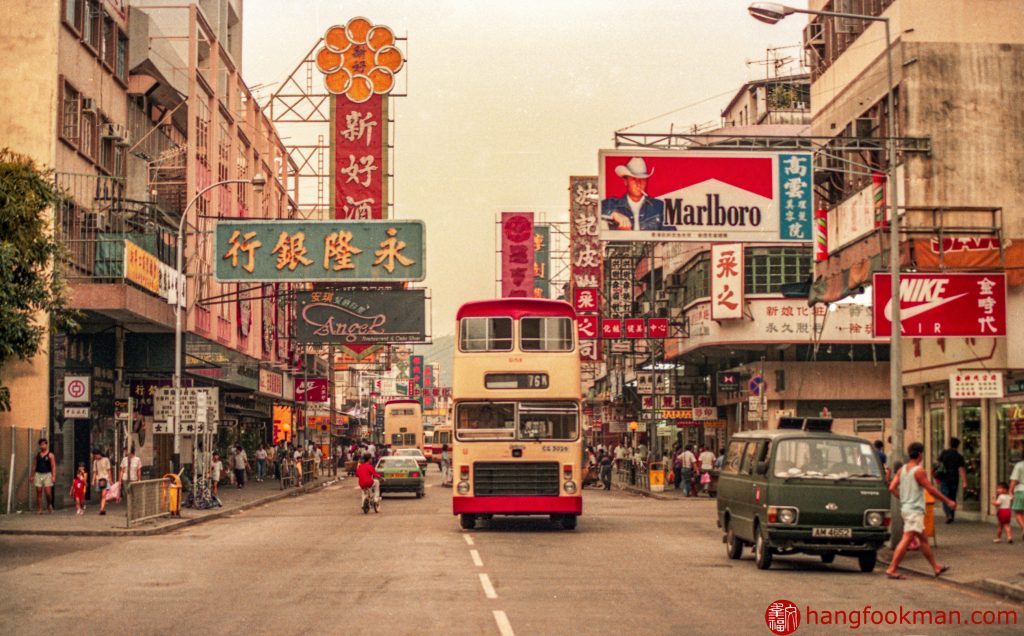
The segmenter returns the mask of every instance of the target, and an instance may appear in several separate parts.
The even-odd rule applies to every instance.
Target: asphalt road
[[[0,634],[311,634],[628,634],[770,634],[763,619],[769,603],[782,598],[795,602],[804,617],[797,634],[851,633],[849,626],[807,624],[807,607],[819,612],[842,610],[959,610],[966,619],[975,611],[1017,610],[1017,626],[864,625],[861,632],[915,634],[970,633],[1023,633],[1022,607],[929,578],[888,581],[879,570],[869,576],[858,572],[854,560],[839,558],[829,567],[812,558],[777,559],[772,571],[757,571],[748,552],[740,562],[726,560],[710,501],[659,501],[626,494],[588,491],[577,531],[556,530],[542,518],[497,519],[474,532],[462,532],[450,511],[450,495],[438,486],[438,474],[432,471],[425,499],[398,496],[386,498],[380,514],[363,515],[352,479],[310,495],[292,498],[164,536],[129,538],[0,537]]]

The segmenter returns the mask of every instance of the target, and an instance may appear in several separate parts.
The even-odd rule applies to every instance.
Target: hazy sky
[[[243,76],[250,85],[280,83],[328,27],[359,15],[408,37],[407,96],[392,100],[396,122],[394,159],[396,217],[424,219],[427,230],[427,283],[433,295],[433,335],[452,333],[455,309],[466,300],[494,297],[494,218],[503,210],[534,210],[552,220],[566,219],[568,176],[597,174],[597,150],[611,147],[614,131],[696,102],[705,102],[632,129],[636,132],[664,132],[696,123],[717,122],[729,95],[749,79],[764,76],[764,67],[745,62],[764,58],[766,48],[799,44],[804,17],[795,15],[773,27],[758,23],[745,13],[750,0],[514,0],[388,0],[353,2],[318,0],[245,0]]]

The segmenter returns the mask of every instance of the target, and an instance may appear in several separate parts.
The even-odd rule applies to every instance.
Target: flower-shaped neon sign
[[[367,18],[358,17],[350,19],[345,26],[331,26],[324,35],[325,46],[316,53],[316,65],[325,76],[325,86],[330,93],[347,96],[352,102],[361,103],[367,101],[374,94],[388,94],[395,85],[394,75],[405,65],[403,55],[395,45],[395,36],[387,26],[380,25],[374,26]]]

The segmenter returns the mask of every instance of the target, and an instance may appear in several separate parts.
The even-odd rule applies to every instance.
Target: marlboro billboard
[[[900,275],[900,304],[902,335],[909,337],[965,337],[1006,336],[1006,279],[1003,273],[908,273]],[[888,273],[875,273],[873,279],[873,320],[875,336],[886,337],[892,334],[892,300],[890,278]]]
[[[701,151],[658,152],[647,150],[631,151],[600,151],[601,239],[606,241],[785,242],[810,242],[812,238],[812,155],[807,153],[741,152],[719,154]]]

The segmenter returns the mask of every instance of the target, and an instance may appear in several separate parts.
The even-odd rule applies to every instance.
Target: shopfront
[[[995,480],[1008,482],[1014,465],[1018,462],[1024,460],[1024,377],[1007,381],[1007,397],[995,405],[995,455],[996,459]]]

